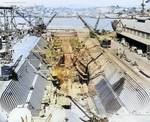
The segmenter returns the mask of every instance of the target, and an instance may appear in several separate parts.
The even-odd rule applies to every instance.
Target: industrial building
[[[119,21],[116,27],[117,37],[120,38],[125,38],[125,39],[131,46],[135,46],[139,49],[140,49],[144,50],[142,51],[148,53],[150,52],[150,25],[149,27],[150,23],[150,18],[144,17],[140,17],[142,18],[132,19],[123,19],[119,20]]]

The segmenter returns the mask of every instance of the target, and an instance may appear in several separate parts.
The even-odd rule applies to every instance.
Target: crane
[[[89,119],[88,121],[84,120],[81,118],[80,119],[85,122],[108,122],[108,119],[106,117],[103,119],[99,117],[93,113],[91,112],[93,115],[93,117],[90,116],[79,106],[71,96],[65,96],[68,98],[82,111]]]
[[[97,33],[96,34],[94,30],[89,24],[88,26],[88,22],[87,24],[85,20],[83,20],[83,18],[79,15],[77,13],[78,16],[84,24],[89,30],[90,32],[90,36],[91,38],[95,38],[99,41],[100,41]]]
[[[93,28],[92,29],[84,19],[83,21],[83,18],[79,15],[77,13],[78,16],[84,24],[90,31],[90,32],[94,31]]]
[[[85,22],[81,16],[77,14],[78,16],[84,24],[89,30],[90,32],[90,36],[91,38],[95,38],[99,41],[101,46],[104,48],[110,48],[111,46],[111,40],[105,40],[107,39],[101,40],[100,41],[98,34],[97,35],[97,30],[92,28],[91,29],[91,25],[90,27],[86,22],[86,20]],[[99,22],[100,18],[100,17],[100,15],[96,23],[95,27],[96,29]]]
[[[95,29],[96,31],[100,18],[100,14],[99,16],[95,25],[94,31]]]
[[[46,29],[48,26],[52,21],[57,14],[57,13],[54,15],[53,16],[46,25]]]
[[[37,25],[33,27],[33,30],[32,27],[29,31],[29,34],[38,36],[42,36],[41,35],[48,26],[52,21],[57,14],[56,12],[56,14],[52,16],[52,17],[48,22],[47,24],[43,24],[45,23],[41,21],[43,20],[40,18],[39,19],[37,22]]]
[[[4,24],[3,24],[4,29],[1,29],[1,31],[10,32],[10,30],[13,31],[10,29],[10,26],[12,28],[14,26],[16,28],[15,25],[12,23],[15,16],[14,16],[14,8],[13,7],[2,7],[1,5],[0,10],[1,10],[1,15],[4,15],[0,17],[3,17],[4,18],[4,21],[3,22]],[[10,16],[10,19],[9,19]],[[10,20],[11,19],[11,21]],[[2,10],[3,10],[3,11]],[[11,23],[10,23],[11,22]],[[2,25],[2,24],[1,25]],[[1,28],[2,28],[2,27]]]
[[[14,75],[14,71],[18,65],[21,60],[23,55],[21,55],[14,64],[13,66],[7,66],[5,65],[1,67],[1,73],[0,80],[4,81],[8,81],[8,80],[12,79],[13,75]]]
[[[16,14],[17,14],[23,18],[24,20],[28,22],[30,26],[34,27],[33,23],[32,25],[31,22],[26,19],[25,16],[20,13],[16,10]]]

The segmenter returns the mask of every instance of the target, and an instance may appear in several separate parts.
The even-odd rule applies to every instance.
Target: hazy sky
[[[69,6],[73,7],[71,6],[90,7],[88,6],[92,7],[95,6],[93,7],[106,6],[117,5],[125,7],[130,7],[134,6],[136,7],[140,7],[142,0],[0,0],[0,4],[5,5],[9,5],[13,4],[18,5],[32,5],[36,4],[38,5],[42,4],[47,7],[48,6],[55,6],[53,7],[62,6],[68,6],[69,8]],[[144,3],[146,4],[146,8],[150,8],[150,3]],[[143,0],[145,1],[147,0]]]

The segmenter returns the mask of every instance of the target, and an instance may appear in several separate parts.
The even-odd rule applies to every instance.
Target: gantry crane
[[[7,31],[11,32],[10,31],[13,27],[14,26],[16,30],[16,26],[13,21],[15,16],[14,15],[14,8],[12,7],[0,7],[0,10],[2,10],[4,11],[1,11],[1,15],[3,15],[4,20],[4,24],[0,27],[1,29],[1,31],[9,32]],[[9,18],[10,16],[10,20]],[[5,28],[2,28],[3,27]]]

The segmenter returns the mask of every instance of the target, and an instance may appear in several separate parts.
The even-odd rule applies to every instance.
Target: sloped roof
[[[122,33],[118,33],[120,34],[127,37],[137,41],[143,44],[150,45],[150,40],[147,39],[139,36],[135,35],[125,32],[120,32]]]
[[[122,19],[121,21],[124,27],[125,25],[128,29],[129,28],[137,30],[148,33],[150,33],[150,20],[148,19],[144,21],[146,22],[138,22],[138,20],[134,19]]]
[[[150,18],[150,17],[137,17],[137,20],[149,20]]]

